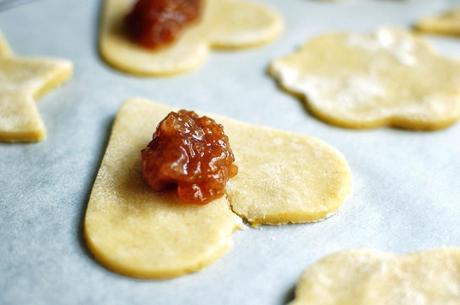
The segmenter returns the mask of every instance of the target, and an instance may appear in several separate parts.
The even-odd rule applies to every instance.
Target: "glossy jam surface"
[[[154,49],[171,43],[175,41],[177,37],[184,29],[188,25],[199,19],[203,5],[203,0],[138,0],[130,13],[126,16],[125,23],[128,34],[131,40],[140,45],[147,48]]]
[[[177,186],[177,193],[180,200],[187,203],[204,204],[224,195],[225,187],[228,180],[237,174],[238,170],[237,166],[233,164],[235,159],[229,144],[228,138],[224,133],[223,126],[206,116],[200,117],[192,111],[181,110],[177,112],[171,112],[159,124],[153,135],[153,139],[142,152],[142,168],[144,178],[150,187],[157,191],[169,189]]]

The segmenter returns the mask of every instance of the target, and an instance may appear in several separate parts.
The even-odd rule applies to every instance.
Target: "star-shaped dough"
[[[270,67],[270,72],[286,90],[302,95],[311,112],[324,121],[343,127],[354,128],[370,128],[388,125],[402,128],[426,130],[443,128],[453,123],[460,118],[460,62],[443,56],[435,52],[427,42],[403,30],[383,28],[369,34],[359,34],[337,33],[320,35],[303,45],[297,52],[273,61]]]
[[[92,190],[85,217],[84,230],[88,247],[99,261],[114,271],[136,277],[155,278],[173,277],[201,269],[222,256],[232,246],[232,234],[241,224],[240,216],[254,225],[265,224],[303,223],[321,220],[335,213],[351,192],[351,173],[346,161],[340,153],[322,141],[311,137],[245,124],[223,117],[212,115],[218,123],[223,125],[235,156],[239,174],[227,183],[226,195],[205,205],[193,205],[177,202],[169,195],[152,191],[142,178],[140,152],[151,139],[154,128],[170,111],[177,110],[163,105],[137,98],[128,100],[118,112],[107,149]]]
[[[0,32],[0,141],[13,142],[30,142],[43,140],[46,136],[46,131],[35,104],[35,99],[38,98],[59,85],[70,77],[72,70],[72,65],[70,62],[63,60],[39,58],[23,58],[15,57],[10,50],[4,38]]]
[[[415,26],[416,30],[418,30],[422,32],[438,34],[449,35],[460,36],[460,7],[448,10],[437,16],[425,17],[418,21]]]
[[[295,300],[289,305],[409,305],[427,304],[434,305],[460,305],[460,248],[440,248],[401,256],[372,250],[349,250],[332,254],[311,265],[302,275],[297,286]]]
[[[243,0],[206,0],[204,14],[197,24],[186,29],[174,45],[160,50],[149,50],[139,46],[129,40],[123,32],[123,20],[133,5],[134,0],[105,0],[102,19],[99,44],[102,56],[112,66],[123,71],[139,75],[171,75],[187,71],[197,67],[206,59],[209,48],[237,49],[258,46],[271,41],[278,36],[282,29],[282,21],[278,14],[271,9],[262,5]]]

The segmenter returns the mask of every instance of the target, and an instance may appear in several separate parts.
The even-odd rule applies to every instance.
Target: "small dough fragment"
[[[306,43],[295,53],[273,61],[270,67],[270,72],[286,90],[303,96],[307,105],[313,114],[326,122],[348,128],[368,128],[388,126],[419,130],[430,130],[444,128],[460,119],[460,62],[437,54],[427,42],[404,30],[381,28],[374,33],[364,34],[332,33],[319,36]]]
[[[45,127],[40,117],[36,107],[35,100],[49,91],[60,85],[70,77],[72,73],[72,65],[69,61],[57,59],[39,58],[20,58],[13,56],[11,51],[0,32],[0,141],[13,142],[30,142],[43,140],[46,135]]]
[[[357,250],[343,251],[327,256],[306,269],[299,281],[296,291],[296,299],[289,305],[408,305],[460,305],[460,248],[441,248],[432,250],[401,256],[370,250]]]
[[[427,33],[446,35],[460,36],[460,7],[456,7],[458,8],[450,9],[437,16],[425,17],[418,21],[415,26],[416,30]]]
[[[159,50],[150,50],[139,46],[129,40],[123,32],[123,20],[133,5],[133,0],[105,0],[101,25],[100,38],[100,50],[103,57],[109,64],[118,69],[132,74],[156,76],[178,74],[195,68],[205,61],[209,47],[216,48],[237,49],[258,46],[270,42],[278,36],[282,29],[282,21],[278,14],[268,7],[243,0],[205,0],[205,9],[202,18],[195,25],[189,26],[173,45],[165,47]]]
[[[351,176],[347,163],[339,152],[318,140],[312,138],[245,124],[220,116],[210,115],[219,123],[223,125],[236,158],[239,174],[227,184],[227,196],[203,206],[176,203],[171,194],[160,194],[151,190],[143,180],[140,163],[140,152],[150,140],[156,125],[171,111],[175,109],[135,97],[125,102],[117,115],[108,147],[95,182],[87,208],[84,226],[85,238],[90,249],[97,259],[112,270],[131,276],[149,278],[173,277],[201,269],[223,255],[232,245],[231,234],[241,225],[241,219],[233,213],[230,207],[239,215],[253,224],[280,224],[290,222],[307,222],[320,220],[335,212],[349,194],[351,187]]]

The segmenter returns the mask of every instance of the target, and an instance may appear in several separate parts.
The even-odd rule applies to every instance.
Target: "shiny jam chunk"
[[[131,11],[127,16],[125,20],[128,35],[134,42],[144,47],[152,49],[174,42],[179,34],[183,31],[186,26],[195,21],[200,17],[202,8],[202,0],[138,0]]]
[[[159,124],[153,135],[153,139],[141,153],[143,175],[145,180],[154,190],[159,191],[177,187],[177,193],[180,200],[187,203],[204,204],[223,195],[227,181],[238,173],[238,167],[233,164],[235,159],[229,144],[228,138],[224,133],[223,126],[206,116],[200,117],[193,111],[180,110],[179,112],[171,112]]]

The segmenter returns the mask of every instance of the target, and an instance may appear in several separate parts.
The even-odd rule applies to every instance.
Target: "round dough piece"
[[[422,252],[401,256],[369,250],[355,250],[339,252],[325,257],[305,270],[299,281],[296,291],[296,299],[289,305],[408,305],[460,305],[460,248],[441,248]]]
[[[105,0],[103,9],[99,43],[102,56],[109,64],[118,69],[132,74],[156,76],[178,74],[195,68],[205,61],[209,47],[217,48],[236,49],[259,46],[269,42],[276,38],[282,30],[282,24],[281,17],[271,9],[262,5],[243,0],[205,0],[205,9],[201,20],[188,28],[184,32],[172,46],[167,46],[158,50],[150,50],[139,46],[129,40],[123,32],[123,21],[134,2],[133,0]]]
[[[460,7],[456,7],[458,8],[450,9],[437,16],[423,18],[417,22],[415,26],[416,30],[427,33],[447,35],[460,36]]]
[[[231,204],[232,210],[254,226],[262,224],[270,224],[275,225],[289,223],[302,223],[319,221],[333,215],[343,203],[351,191],[351,173],[347,163],[341,153],[322,141],[315,138],[273,129],[236,122],[229,122],[221,120],[229,137],[239,169],[238,175],[229,181],[227,188],[227,197]]]
[[[122,107],[117,115],[110,140],[93,188],[87,208],[84,225],[85,238],[91,251],[99,261],[114,271],[135,277],[154,278],[172,277],[201,269],[223,255],[232,245],[231,234],[241,225],[241,220],[232,210],[252,224],[280,224],[290,222],[307,222],[320,220],[335,212],[349,194],[351,187],[351,175],[347,164],[342,155],[326,144],[312,138],[241,123],[224,117],[210,115],[223,126],[227,134],[239,168],[239,174],[228,182],[225,197],[203,206],[197,206],[178,203],[171,194],[162,194],[152,191],[143,181],[140,162],[140,152],[150,140],[156,125],[171,111],[175,109],[141,99],[129,99]]]
[[[460,62],[438,54],[423,40],[403,30],[381,28],[374,33],[366,34],[357,34],[337,33],[320,35],[308,42],[293,54],[274,60],[270,67],[270,72],[279,82],[282,87],[291,92],[303,95],[307,105],[313,114],[326,122],[347,128],[369,128],[387,125],[397,127],[420,130],[429,130],[443,128],[455,122],[460,116]]]

